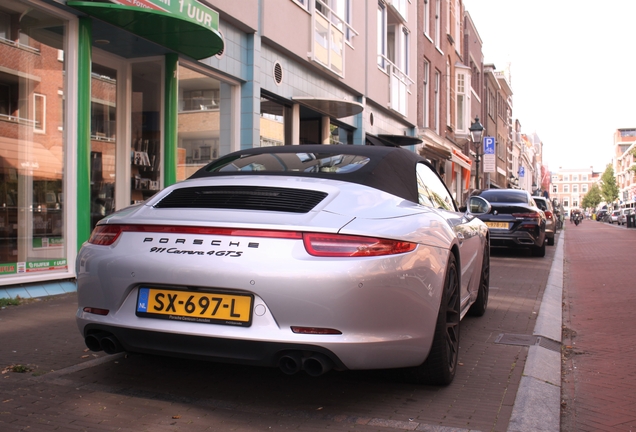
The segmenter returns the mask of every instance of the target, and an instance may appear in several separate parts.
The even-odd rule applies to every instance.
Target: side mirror
[[[486,214],[490,212],[492,207],[490,203],[482,197],[478,196],[474,196],[469,198],[467,205],[467,213],[474,215]]]

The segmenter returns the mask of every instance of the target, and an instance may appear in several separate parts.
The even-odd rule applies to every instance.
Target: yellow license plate
[[[485,222],[488,227],[491,228],[503,229],[507,229],[509,228],[509,224],[505,222]]]
[[[140,317],[147,317],[189,322],[216,324],[224,324],[238,326],[250,326],[253,296],[221,293],[183,291],[149,288],[139,288],[136,311],[136,315]]]

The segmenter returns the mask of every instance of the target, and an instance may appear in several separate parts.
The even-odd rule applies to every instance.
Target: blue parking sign
[[[525,173],[525,167],[521,166],[520,168],[519,166],[519,173],[518,171],[519,177],[524,177]]]
[[[485,136],[484,139],[483,145],[484,149],[484,154],[495,154],[495,138],[493,137]]]

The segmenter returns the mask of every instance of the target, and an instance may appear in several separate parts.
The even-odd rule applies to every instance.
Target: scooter
[[[578,226],[581,221],[582,217],[581,214],[577,214],[574,216],[574,220],[575,226]]]

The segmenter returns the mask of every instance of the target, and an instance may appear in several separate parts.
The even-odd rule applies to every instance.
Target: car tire
[[[545,242],[540,246],[535,246],[532,250],[532,255],[535,257],[544,257],[546,252],[546,247]]]
[[[553,246],[555,244],[555,240],[554,237],[550,237],[547,239],[547,243],[549,246]]]
[[[475,301],[471,306],[468,312],[469,315],[479,317],[483,316],[487,309],[489,290],[490,264],[490,249],[488,239],[485,244],[480,279],[480,283],[477,297]]]
[[[460,297],[459,274],[455,257],[451,252],[448,263],[440,307],[438,314],[432,345],[428,356],[422,365],[404,369],[406,380],[412,383],[432,385],[448,385],[453,381],[457,368],[459,349],[460,325]]]

